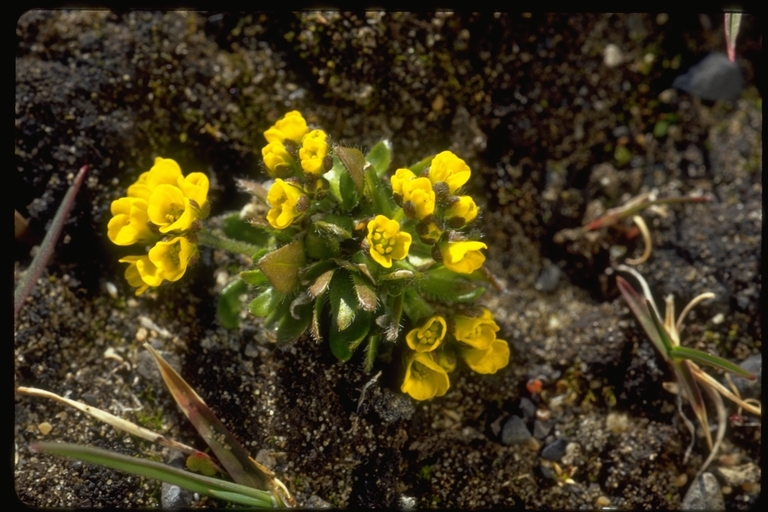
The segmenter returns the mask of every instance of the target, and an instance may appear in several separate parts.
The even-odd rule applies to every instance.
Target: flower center
[[[395,245],[395,240],[392,239],[392,235],[386,231],[380,229],[376,229],[372,237],[374,241],[374,246],[375,250],[381,254],[386,255],[390,254],[393,250],[393,246]]]
[[[412,373],[416,378],[421,379],[425,379],[428,375],[430,371],[428,367],[417,361],[412,362]]]
[[[421,344],[432,346],[439,337],[440,326],[437,322],[434,322],[429,328],[418,333],[418,337]]]
[[[184,206],[177,203],[171,203],[165,216],[166,220],[171,224],[175,222],[183,215],[184,211]]]

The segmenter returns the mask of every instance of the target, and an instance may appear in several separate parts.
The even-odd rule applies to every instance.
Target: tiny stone
[[[252,343],[248,343],[245,348],[244,352],[245,356],[251,358],[256,357],[259,355],[259,351],[257,349]]]
[[[724,499],[719,485],[716,479],[712,473],[706,472],[696,479],[691,485],[681,503],[681,510],[724,510],[725,506]]]
[[[45,436],[46,436],[50,433],[52,429],[52,425],[48,422],[43,422],[38,425],[38,427],[39,431]]]
[[[147,331],[144,327],[140,327],[137,331],[135,337],[136,341],[140,342],[144,342],[146,340],[147,336]]]
[[[312,509],[328,509],[333,508],[331,504],[316,495],[311,495],[303,505],[303,508]]]
[[[536,408],[532,401],[524,396],[520,401],[520,409],[523,415],[523,419],[528,420],[532,419],[535,416]]]
[[[622,63],[624,58],[621,51],[616,44],[608,44],[604,49],[603,53],[604,59],[604,64],[608,67],[612,68],[617,66]]]
[[[534,286],[536,290],[544,292],[549,292],[554,290],[558,285],[562,272],[559,266],[555,264],[550,264],[542,270],[537,278]]]
[[[755,464],[750,462],[743,465],[730,468],[722,467],[718,467],[716,470],[729,486],[736,487],[749,483],[759,482],[761,479],[761,469]]]
[[[568,441],[562,438],[550,444],[543,449],[541,456],[548,460],[554,461],[558,461],[562,458],[565,453],[566,448]]]
[[[538,439],[544,439],[550,432],[552,428],[551,422],[536,419],[534,422],[533,427],[533,435]]]
[[[609,506],[611,502],[609,498],[601,495],[596,499],[595,503],[595,507],[600,508]]]
[[[518,416],[511,416],[504,426],[502,432],[502,441],[504,445],[521,444],[527,442],[532,436],[523,419]]]

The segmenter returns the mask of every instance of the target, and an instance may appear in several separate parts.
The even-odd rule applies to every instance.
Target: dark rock
[[[529,440],[532,436],[523,419],[518,416],[511,416],[504,426],[502,432],[502,441],[504,445],[521,444]]]
[[[537,278],[535,284],[535,289],[540,291],[547,292],[553,291],[557,286],[560,280],[562,273],[560,267],[554,264],[550,264],[543,269]]]
[[[565,453],[566,448],[568,441],[562,438],[555,441],[547,446],[542,450],[541,456],[548,460],[554,461],[558,461],[562,458]]]
[[[724,53],[710,53],[707,57],[689,69],[686,73],[675,78],[672,85],[676,88],[683,90],[694,96],[707,100],[724,100],[735,101],[739,96],[743,87],[743,78],[738,64],[731,62]]]

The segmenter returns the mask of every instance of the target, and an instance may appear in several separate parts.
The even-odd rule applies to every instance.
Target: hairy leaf
[[[295,240],[282,247],[266,254],[259,260],[257,265],[261,271],[265,274],[276,291],[287,294],[295,290],[300,285],[299,274],[299,269],[306,264],[306,260],[303,240]]]

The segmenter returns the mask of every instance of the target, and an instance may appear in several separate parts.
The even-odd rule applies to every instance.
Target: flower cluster
[[[164,280],[176,281],[185,273],[187,266],[196,258],[197,248],[195,233],[200,227],[199,221],[207,216],[209,209],[207,198],[209,182],[205,175],[198,172],[183,176],[179,165],[173,160],[158,157],[150,170],[141,174],[136,182],[128,188],[127,195],[112,202],[111,209],[112,217],[108,225],[108,238],[117,245],[124,246],[139,244],[150,248],[145,255],[124,257],[118,261],[129,264],[125,276],[130,285],[137,288],[136,295],[140,295],[149,288],[159,286]]]
[[[474,372],[491,375],[508,364],[510,353],[507,342],[496,338],[499,327],[495,322],[489,310],[483,309],[473,315],[455,315],[448,323],[442,316],[434,316],[423,322],[421,326],[411,330],[406,336],[407,344],[412,351],[406,359],[405,378],[400,390],[418,400],[423,400],[444,395],[450,386],[448,374],[455,369],[457,353]]]
[[[478,310],[470,304],[483,293],[488,274],[482,271],[487,245],[478,239],[480,232],[472,226],[480,212],[472,196],[462,193],[472,174],[468,164],[449,150],[388,175],[392,147],[386,140],[377,144],[367,153],[333,143],[327,133],[310,125],[297,110],[286,114],[263,133],[267,143],[262,149],[265,170],[272,180],[262,185],[243,185],[254,194],[254,202],[265,201],[269,212],[251,222],[269,235],[270,246],[257,256],[256,268],[242,273],[241,279],[254,287],[256,295],[248,307],[254,315],[265,317],[265,324],[275,329],[277,343],[289,343],[308,331],[316,340],[327,340],[335,357],[348,361],[362,344],[365,349],[364,367],[370,371],[377,361],[390,361],[393,355],[402,356],[405,372],[401,390],[419,401],[443,395],[449,388],[448,372],[453,370],[459,357],[477,373],[493,373],[508,364],[509,350],[506,341],[495,339],[498,328],[487,310]],[[256,204],[249,211],[264,211]]]

